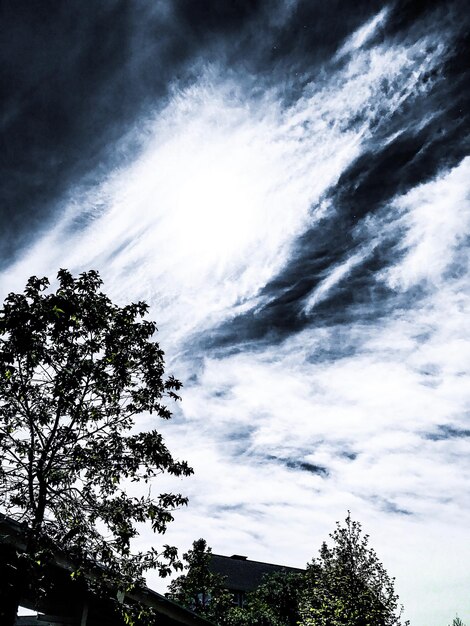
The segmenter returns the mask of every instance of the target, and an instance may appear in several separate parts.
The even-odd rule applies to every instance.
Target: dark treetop
[[[148,307],[142,302],[119,307],[99,290],[102,282],[96,271],[85,272],[75,279],[66,269],[58,272],[58,290],[47,294],[48,280],[31,277],[23,294],[9,294],[0,313],[0,507],[10,516],[27,523],[29,529],[29,553],[34,556],[40,548],[60,546],[78,565],[78,571],[94,568],[104,580],[119,571],[119,586],[127,588],[143,581],[142,574],[147,568],[157,568],[161,575],[168,574],[172,565],[178,566],[175,549],[166,545],[160,553],[154,548],[144,553],[132,554],[131,541],[138,533],[135,524],[149,522],[155,532],[163,533],[174,509],[188,501],[181,494],[165,493],[152,496],[152,478],[164,472],[177,476],[188,476],[193,472],[186,462],[175,460],[157,430],[135,433],[135,416],[145,412],[167,420],[172,416],[164,402],[166,398],[177,400],[181,383],[171,376],[165,378],[163,353],[152,337],[157,329],[154,323],[143,319]],[[134,483],[146,484],[143,494]]]

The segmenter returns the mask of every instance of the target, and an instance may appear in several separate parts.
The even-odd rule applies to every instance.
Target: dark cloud
[[[257,429],[253,426],[242,426],[232,423],[228,431],[223,433],[225,443],[224,444],[226,451],[233,458],[239,459],[243,457],[248,457],[252,456],[251,450],[252,442],[252,438]]]
[[[332,207],[326,217],[298,238],[287,263],[280,272],[260,293],[266,303],[231,320],[206,337],[205,347],[214,347],[255,341],[276,342],[311,325],[328,326],[360,320],[364,323],[387,317],[392,310],[414,307],[427,292],[421,285],[403,294],[397,294],[376,278],[378,274],[398,261],[405,252],[399,245],[404,233],[399,226],[392,228],[376,247],[327,293],[308,315],[305,311],[306,299],[334,268],[344,263],[369,243],[371,232],[362,226],[365,219],[379,215],[384,224],[393,222],[397,217],[392,201],[416,186],[425,183],[459,163],[469,153],[470,121],[470,71],[468,67],[469,46],[465,26],[469,19],[462,16],[462,24],[458,24],[460,3],[421,3],[397,2],[393,7],[387,26],[378,31],[382,39],[388,37],[391,46],[397,37],[410,46],[421,33],[434,33],[433,46],[440,38],[436,20],[455,34],[449,55],[438,68],[422,75],[414,90],[390,117],[378,118],[362,153],[343,173],[325,200]],[[394,85],[384,80],[381,97],[386,101],[394,89]]]
[[[368,498],[371,501],[381,509],[387,513],[390,513],[405,516],[409,516],[413,515],[413,512],[400,506],[395,502],[389,499],[383,498],[378,496],[375,496]]]
[[[326,343],[317,351],[315,359],[320,360],[352,355],[360,346],[357,336],[353,340],[341,332],[341,324],[359,322],[364,325],[386,317],[397,307],[410,308],[421,296],[421,290],[415,287],[404,294],[397,294],[382,281],[377,281],[377,274],[391,263],[397,261],[398,255],[395,249],[400,233],[395,233],[395,237],[384,241],[348,272],[309,313],[305,309],[308,297],[327,277],[332,268],[347,262],[348,258],[360,249],[352,224],[347,228],[347,216],[336,214],[317,225],[298,238],[290,260],[277,277],[266,285],[260,294],[268,299],[268,303],[226,322],[206,335],[202,341],[205,348],[227,348],[238,343],[245,351],[247,342],[276,343],[295,333],[313,325],[318,327],[337,328],[337,332],[331,344]]]
[[[308,462],[301,459],[287,458],[276,457],[271,455],[265,458],[269,461],[274,461],[281,464],[290,469],[300,471],[304,471],[309,473],[318,475],[325,478],[329,476],[330,472],[326,467]]]
[[[129,11],[124,5],[105,3],[95,7],[93,14],[81,4],[81,11],[77,3],[43,3],[2,3],[2,38],[1,61],[2,68],[1,85],[2,93],[7,94],[1,128],[4,184],[1,193],[4,262],[18,247],[17,232],[40,229],[44,218],[51,210],[51,202],[58,198],[77,177],[100,167],[103,147],[112,137],[114,123],[125,114],[127,96],[125,76],[119,77],[119,70],[125,66],[129,37],[127,25]]]
[[[390,3],[390,16],[384,28],[385,36],[400,35],[410,27],[425,22],[426,18],[430,19],[434,21],[439,19],[443,21],[450,15],[452,17],[460,15],[465,11],[465,0],[452,1],[444,0],[398,0],[395,2]]]
[[[322,68],[323,73],[345,37],[388,4],[381,1],[268,3],[252,0],[147,3],[110,0],[100,3],[67,2],[24,3],[9,1],[2,3],[2,32],[0,88],[6,96],[0,125],[2,154],[0,261],[6,267],[29,241],[47,227],[77,183],[83,194],[111,169],[136,156],[140,143],[123,139],[129,129],[149,111],[164,105],[169,84],[176,79],[183,84],[196,78],[202,63],[217,61],[240,77],[256,75],[261,87],[274,82],[289,101],[296,98],[302,88]],[[259,341],[275,342],[310,325],[337,325],[346,320],[362,319],[364,323],[387,315],[393,306],[411,306],[421,294],[407,294],[407,305],[375,278],[379,272],[397,259],[396,239],[385,240],[320,302],[310,314],[305,314],[305,301],[331,270],[368,242],[357,227],[366,216],[378,213],[389,200],[457,163],[468,151],[469,101],[468,41],[458,20],[463,3],[399,1],[391,4],[390,15],[374,37],[384,41],[410,41],[435,26],[437,19],[456,32],[451,56],[436,74],[422,77],[422,88],[429,80],[433,85],[423,96],[410,96],[390,118],[378,119],[363,154],[345,171],[326,199],[333,208],[328,217],[298,238],[289,263],[260,293],[266,304],[221,326],[203,340],[205,347],[222,348]],[[71,228],[82,229],[91,217],[86,213],[78,214]],[[394,86],[383,82],[383,99]]]
[[[340,456],[348,460],[353,461],[358,457],[358,454],[355,452],[345,451],[341,453]]]
[[[34,235],[46,229],[73,186],[79,181],[82,192],[103,178],[110,169],[135,156],[140,145],[121,141],[128,129],[150,109],[161,105],[173,80],[185,82],[195,78],[201,62],[222,62],[231,70],[259,75],[263,83],[283,81],[288,99],[294,97],[294,71],[310,77],[315,68],[328,60],[346,36],[386,4],[379,1],[313,3],[308,1],[264,3],[258,0],[216,0],[147,2],[143,1],[109,0],[98,3],[83,3],[78,0],[62,3],[45,0],[33,4],[7,0],[1,5],[0,87],[4,95],[3,114],[0,123],[2,161],[1,216],[1,263],[6,266]]]
[[[0,120],[2,186],[0,196],[2,230],[0,236],[1,264],[8,265],[32,235],[44,230],[73,185],[79,182],[83,192],[101,180],[110,169],[135,156],[141,146],[122,140],[128,130],[149,110],[160,107],[171,81],[192,81],[191,68],[205,48],[210,48],[219,36],[243,28],[243,22],[252,18],[249,8],[254,3],[224,3],[224,9],[216,2],[173,2],[151,3],[142,1],[110,0],[98,3],[85,3],[75,0],[63,4],[46,0],[38,4],[6,1],[1,6],[0,88],[4,97],[3,114]]]
[[[258,70],[269,70],[277,80],[283,73],[292,74],[296,71],[309,76],[333,56],[346,37],[387,4],[380,0],[360,0],[353,4],[338,0],[331,0],[327,3],[304,1],[293,3],[292,10],[286,10],[284,21],[273,24],[273,38],[266,41],[266,48],[261,48],[264,54],[259,59]]]
[[[439,425],[436,430],[430,433],[426,433],[424,436],[425,439],[432,441],[439,441],[451,439],[470,438],[470,430],[468,429],[458,427],[448,424]]]
[[[319,476],[325,477],[329,476],[329,471],[326,467],[302,461],[298,463],[290,461],[285,464],[289,467],[291,467],[294,469],[300,469],[301,471],[305,471],[309,473],[316,474],[321,475]]]
[[[212,34],[238,34],[247,22],[254,19],[261,11],[263,4],[260,0],[231,0],[221,3],[216,0],[204,0],[195,4],[192,0],[182,0],[172,4],[174,14],[180,24],[187,33],[192,33],[195,38],[208,38]]]

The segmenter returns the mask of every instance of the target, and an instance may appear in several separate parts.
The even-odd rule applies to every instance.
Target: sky
[[[182,403],[174,406],[174,419],[158,425],[173,453],[193,465],[196,474],[177,486],[191,501],[176,517],[164,540],[184,550],[202,536],[215,552],[302,567],[316,555],[321,544],[348,513],[360,523],[391,576],[413,626],[446,626],[456,614],[470,623],[470,384],[469,260],[470,208],[468,5],[463,1],[287,0],[106,0],[98,3],[6,0],[1,6],[0,68],[2,165],[0,251],[0,297],[23,288],[29,275],[54,277],[61,266],[76,273],[97,268],[104,281],[104,291],[119,304],[145,299],[159,328],[158,340],[165,352],[167,371],[183,381]],[[154,545],[156,538],[143,529],[139,546]],[[163,591],[166,584],[150,576],[150,584]],[[143,415],[140,427],[150,427],[151,419]]]

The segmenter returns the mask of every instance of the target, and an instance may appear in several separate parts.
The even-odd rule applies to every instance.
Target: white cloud
[[[368,21],[354,32],[351,36],[347,38],[343,45],[337,53],[337,58],[340,58],[345,55],[356,51],[363,46],[375,35],[377,31],[387,20],[390,11],[389,6],[385,7]]]
[[[375,244],[362,249],[358,252],[352,254],[344,261],[333,268],[328,268],[328,274],[326,278],[319,283],[319,284],[308,297],[304,306],[304,310],[306,314],[311,313],[315,306],[321,302],[329,296],[331,291],[340,284],[343,280],[347,279],[352,270],[363,263],[374,250]]]
[[[339,327],[308,329],[279,345],[218,359],[206,358],[198,383],[186,390],[183,407],[189,433],[195,428],[203,439],[224,453],[207,465],[201,460],[197,493],[199,507],[209,512],[216,504],[233,501],[255,509],[245,512],[251,531],[264,535],[252,558],[266,558],[265,546],[276,546],[274,559],[300,565],[331,529],[331,520],[343,518],[347,507],[363,522],[387,568],[398,578],[400,594],[414,623],[437,625],[457,610],[463,617],[469,609],[461,590],[468,581],[468,574],[462,566],[470,557],[467,538],[470,515],[470,499],[468,495],[470,438],[444,437],[440,425],[468,429],[470,359],[468,270],[461,247],[468,234],[468,160],[458,167],[391,203],[385,227],[404,230],[403,249],[389,273],[398,292],[427,282],[427,294],[406,309],[401,308],[375,323],[347,325],[347,334],[357,351],[342,358],[315,360],[323,345],[339,344],[346,330]],[[210,523],[210,531],[226,553],[240,549],[230,545],[230,525],[239,519],[228,512]],[[274,459],[291,458],[326,467],[331,474],[327,478],[288,468]],[[263,498],[269,502],[269,523],[261,515]],[[396,224],[389,226],[394,207],[400,207]],[[248,549],[253,539],[236,537]],[[335,267],[331,273],[331,286],[337,276]],[[447,272],[457,264],[460,272]],[[304,538],[315,538],[309,546]],[[230,435],[238,436],[235,446]]]
[[[197,536],[205,536],[216,551],[303,566],[348,508],[363,522],[387,568],[399,578],[401,595],[416,623],[440,614],[441,622],[449,605],[441,574],[457,589],[467,575],[458,563],[469,561],[470,550],[465,539],[470,519],[468,445],[463,441],[431,441],[423,436],[444,423],[461,424],[470,399],[468,368],[470,349],[467,327],[469,303],[461,246],[468,231],[468,163],[395,201],[391,222],[383,213],[369,223],[370,232],[382,233],[330,269],[305,306],[309,312],[387,238],[404,230],[394,266],[379,278],[398,294],[426,282],[429,289],[427,297],[374,323],[356,322],[342,327],[310,328],[278,345],[217,359],[210,355],[197,363],[179,354],[180,345],[194,332],[210,329],[256,301],[261,288],[284,266],[297,235],[335,209],[324,202],[326,193],[361,152],[374,130],[404,102],[428,88],[419,79],[442,60],[446,49],[442,39],[423,38],[409,46],[361,48],[385,16],[383,12],[346,44],[357,54],[333,77],[315,77],[292,108],[284,109],[276,92],[252,97],[246,85],[224,79],[213,67],[199,83],[177,95],[142,131],[148,134],[143,155],[84,198],[76,196],[54,228],[2,277],[2,290],[20,290],[29,273],[53,274],[60,265],[76,270],[100,268],[109,295],[123,301],[140,298],[150,301],[173,366],[189,374],[178,422],[162,426],[170,448],[195,466],[196,476],[180,486],[192,496],[190,509],[180,512],[166,539],[186,548]],[[281,462],[295,459],[328,468],[328,477],[292,468]],[[317,359],[323,345],[336,345],[341,354],[343,337],[353,349],[344,357]],[[90,217],[89,227],[70,233],[75,217],[85,211]],[[459,592],[451,597],[454,610],[465,610]],[[415,516],[392,515],[386,506],[411,511]],[[431,589],[427,607],[418,606]]]
[[[397,289],[404,289],[422,282],[431,283],[433,287],[439,286],[446,281],[446,270],[468,270],[468,250],[460,250],[466,242],[470,226],[470,158],[466,158],[450,172],[442,175],[432,182],[414,188],[396,202],[395,208],[403,216],[394,224],[394,228],[403,228],[406,232],[396,249],[397,256],[402,257],[397,264],[385,273],[384,278],[391,287]]]
[[[287,261],[294,238],[330,210],[321,199],[349,164],[359,156],[372,132],[371,128],[386,120],[404,100],[431,86],[420,87],[420,77],[442,60],[446,45],[427,36],[411,46],[380,46],[358,53],[336,74],[314,78],[305,88],[303,96],[291,107],[284,110],[274,90],[254,97],[250,92],[251,85],[224,78],[217,68],[209,67],[198,83],[176,95],[154,120],[147,120],[140,131],[147,145],[141,157],[131,166],[118,171],[96,189],[81,198],[79,187],[56,226],[2,277],[3,290],[18,289],[31,272],[51,275],[60,265],[79,271],[92,267],[99,269],[116,297],[124,299],[143,297],[159,307],[159,323],[174,343],[196,329],[211,325],[231,314],[232,307],[251,300]],[[72,230],[78,214],[89,215],[89,225],[81,230]],[[382,96],[385,83],[390,84],[387,99]]]

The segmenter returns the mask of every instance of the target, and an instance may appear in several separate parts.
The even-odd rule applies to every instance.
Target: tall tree
[[[349,513],[343,526],[337,523],[337,528],[330,536],[333,541],[332,548],[325,543],[321,547],[319,557],[311,562],[307,568],[306,587],[301,605],[301,626],[401,626],[402,609],[398,604],[398,597],[394,591],[394,579],[390,578],[373,549],[368,546],[369,539],[368,535],[363,535],[360,523],[352,520]]]
[[[59,270],[57,291],[49,292],[47,278],[30,278],[23,293],[9,293],[0,312],[0,508],[9,516],[26,523],[30,568],[36,562],[34,555],[45,548],[53,551],[59,547],[77,563],[77,572],[94,569],[106,584],[111,583],[124,591],[143,583],[143,572],[154,567],[163,576],[179,565],[175,549],[169,546],[135,554],[130,543],[138,533],[136,524],[148,522],[156,533],[163,533],[173,517],[171,512],[188,501],[178,493],[152,494],[153,478],[162,473],[186,477],[193,472],[186,462],[175,460],[156,429],[135,432],[135,417],[145,412],[166,420],[172,417],[166,399],[177,400],[181,383],[172,376],[165,377],[163,352],[153,338],[157,326],[145,318],[148,308],[144,301],[119,307],[100,291],[102,282],[97,272],[89,271],[75,278],[66,270]],[[31,582],[31,569],[24,565],[24,569],[10,587],[4,586],[0,606],[2,625],[12,624],[22,590],[21,585]]]

